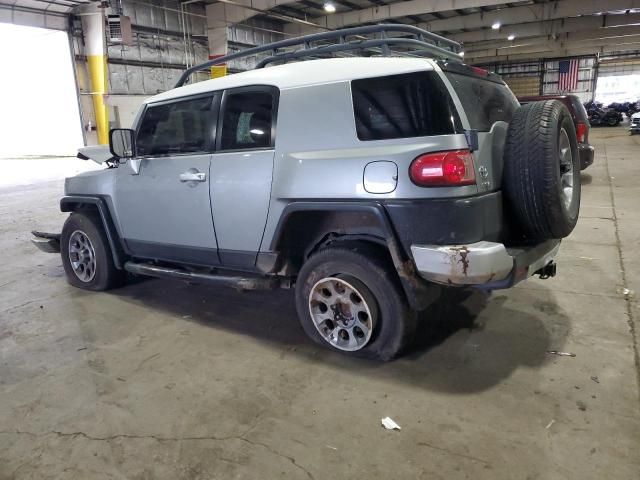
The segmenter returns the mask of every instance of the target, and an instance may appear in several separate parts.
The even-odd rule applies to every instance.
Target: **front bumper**
[[[558,252],[560,244],[560,240],[550,240],[535,246],[522,248],[508,248],[502,243],[483,241],[465,245],[412,245],[411,250],[415,264],[420,276],[429,281],[452,286],[480,286],[493,289],[508,288],[552,263]]]
[[[583,170],[592,164],[594,160],[594,147],[588,144],[584,143],[580,143],[578,146],[580,165],[581,170]]]
[[[31,231],[35,238],[32,239],[32,242],[37,248],[46,253],[60,253],[60,239],[61,235],[56,233],[50,233],[35,231]]]
[[[629,131],[632,133],[640,133],[640,123],[636,124],[632,123],[630,126]]]

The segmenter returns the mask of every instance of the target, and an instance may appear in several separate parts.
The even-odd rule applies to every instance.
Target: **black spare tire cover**
[[[562,238],[568,236],[576,225],[579,213],[581,189],[579,155],[574,124],[569,112],[561,102],[556,100],[547,100],[526,104],[518,109],[509,125],[504,153],[503,188],[508,203],[508,207],[514,214],[524,236],[528,238],[541,240]]]

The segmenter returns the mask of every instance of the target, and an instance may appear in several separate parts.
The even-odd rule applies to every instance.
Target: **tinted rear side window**
[[[146,110],[137,134],[136,144],[139,155],[146,156],[192,153],[206,151],[210,146],[213,128],[212,95],[195,99],[164,104],[155,106],[149,106]]]
[[[261,148],[269,148],[272,144],[272,129],[273,95],[269,92],[245,92],[243,93],[233,93],[229,94],[226,101],[222,124],[221,149],[225,150]]]
[[[470,123],[472,129],[480,131],[489,131],[494,123],[498,121],[509,122],[519,105],[518,101],[506,85],[475,77],[456,73],[447,72],[446,76],[451,82],[461,102]]]
[[[352,81],[352,92],[357,135],[360,140],[377,140],[451,134],[461,131],[459,119],[452,101],[444,85],[435,72],[428,71]]]

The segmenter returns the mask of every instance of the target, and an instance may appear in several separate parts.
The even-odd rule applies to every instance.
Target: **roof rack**
[[[415,26],[398,24],[379,24],[375,25],[349,28],[323,32],[279,41],[247,49],[220,57],[189,68],[182,74],[175,86],[179,87],[185,84],[189,77],[195,72],[205,70],[213,66],[226,63],[232,60],[270,51],[270,56],[266,57],[257,64],[256,68],[262,68],[271,63],[324,55],[340,52],[368,49],[380,49],[383,56],[389,56],[399,52],[391,52],[390,47],[395,46],[401,46],[413,48],[411,52],[403,52],[404,55],[433,57],[462,63],[461,50],[461,44]],[[335,41],[327,45],[314,45],[315,42]],[[296,49],[280,52],[279,50],[290,47],[300,47]],[[374,34],[379,37],[369,38],[362,36]]]

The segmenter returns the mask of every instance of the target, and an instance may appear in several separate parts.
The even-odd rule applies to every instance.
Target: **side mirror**
[[[111,154],[118,159],[124,159],[136,157],[135,146],[135,132],[131,129],[122,129],[118,128],[116,129],[111,129],[109,135],[109,146]]]

